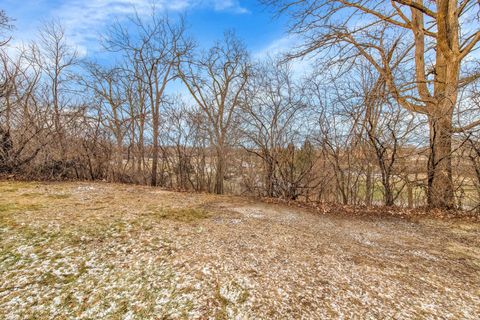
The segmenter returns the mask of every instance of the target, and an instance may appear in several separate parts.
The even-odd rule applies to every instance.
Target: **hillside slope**
[[[358,218],[339,215],[319,215],[298,209],[234,197],[169,192],[154,188],[100,183],[38,183],[0,182],[0,319],[50,318],[69,319],[122,319],[201,318],[278,319],[375,318],[421,318],[474,319],[480,312],[480,225],[475,223],[426,220],[411,222],[395,218]]]

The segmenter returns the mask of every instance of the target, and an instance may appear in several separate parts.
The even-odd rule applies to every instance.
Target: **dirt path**
[[[298,209],[237,198],[167,192],[152,188],[102,184],[45,184],[0,182],[0,318],[13,319],[35,318],[116,319],[206,318],[219,319],[353,319],[416,319],[420,318],[475,319],[480,313],[480,224],[428,220],[410,222],[395,218],[355,218],[343,216],[317,215]]]

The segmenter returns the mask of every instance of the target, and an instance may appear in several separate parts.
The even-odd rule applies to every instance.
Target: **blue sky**
[[[273,18],[271,12],[254,0],[156,0],[155,5],[171,15],[182,14],[186,15],[189,31],[202,47],[208,47],[216,40],[221,38],[225,29],[234,29],[239,37],[246,43],[253,56],[260,57],[267,54],[274,54],[287,49],[292,45],[292,40],[286,34],[286,24],[284,20]],[[94,55],[98,49],[98,39],[105,27],[112,23],[113,19],[122,19],[136,11],[140,13],[150,11],[152,0],[0,0],[0,8],[5,10],[9,16],[15,20],[14,42],[29,41],[36,36],[38,27],[52,19],[59,20],[66,28],[70,41],[79,48],[82,55],[90,56]]]

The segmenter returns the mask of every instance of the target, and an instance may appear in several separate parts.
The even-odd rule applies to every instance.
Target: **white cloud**
[[[244,7],[241,6],[238,0],[212,0],[213,6],[213,8],[217,11],[228,11],[241,14],[246,13],[250,13],[250,11]]]
[[[92,46],[92,43],[98,43],[97,39],[102,30],[115,19],[121,19],[136,12],[141,15],[146,14],[152,7],[152,3],[147,0],[91,0],[87,1],[79,0],[69,0],[64,2],[61,6],[55,9],[51,13],[52,19],[59,19],[61,23],[65,26],[69,39],[78,47],[80,52],[86,54],[87,50]],[[160,10],[170,9],[171,10],[180,10],[184,9],[185,0],[172,0],[167,3],[163,1],[156,1],[156,7]]]
[[[272,57],[280,56],[288,53],[295,49],[298,44],[298,39],[292,36],[288,35],[275,40],[268,44],[263,48],[258,51],[253,53],[253,58],[260,60],[269,56]]]
[[[301,39],[292,35],[288,35],[275,40],[274,40],[263,48],[253,53],[254,60],[261,60],[265,59],[269,57],[274,58],[283,58],[286,54],[291,53],[297,49],[301,44]],[[291,68],[294,74],[295,75],[300,77],[305,75],[309,73],[313,70],[314,66],[315,59],[311,57],[305,57],[292,60],[290,63]]]
[[[26,19],[39,19],[33,20],[15,34],[16,42],[20,43],[26,41],[33,39],[37,33],[35,29],[43,23],[52,19],[59,20],[61,24],[65,27],[68,39],[72,44],[78,48],[78,52],[83,55],[98,46],[98,38],[105,28],[112,23],[114,19],[121,20],[137,12],[140,16],[149,14],[154,6],[158,11],[181,12],[197,8],[205,8],[219,12],[225,12],[237,14],[241,14],[250,12],[246,8],[242,7],[239,0],[65,0],[55,7],[48,7],[48,2],[40,0],[23,0],[27,2],[21,11],[25,16]],[[37,13],[28,11],[27,7],[32,7],[41,5],[42,11]],[[17,18],[22,19],[22,15]]]

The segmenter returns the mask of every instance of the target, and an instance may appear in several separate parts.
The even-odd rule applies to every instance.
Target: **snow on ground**
[[[298,209],[232,197],[169,192],[153,188],[99,183],[36,183],[0,182],[0,319],[319,319],[384,318],[407,319],[416,318],[477,319],[480,309],[480,226],[476,223],[423,220],[415,222],[394,218],[362,218],[337,215],[317,215]]]

